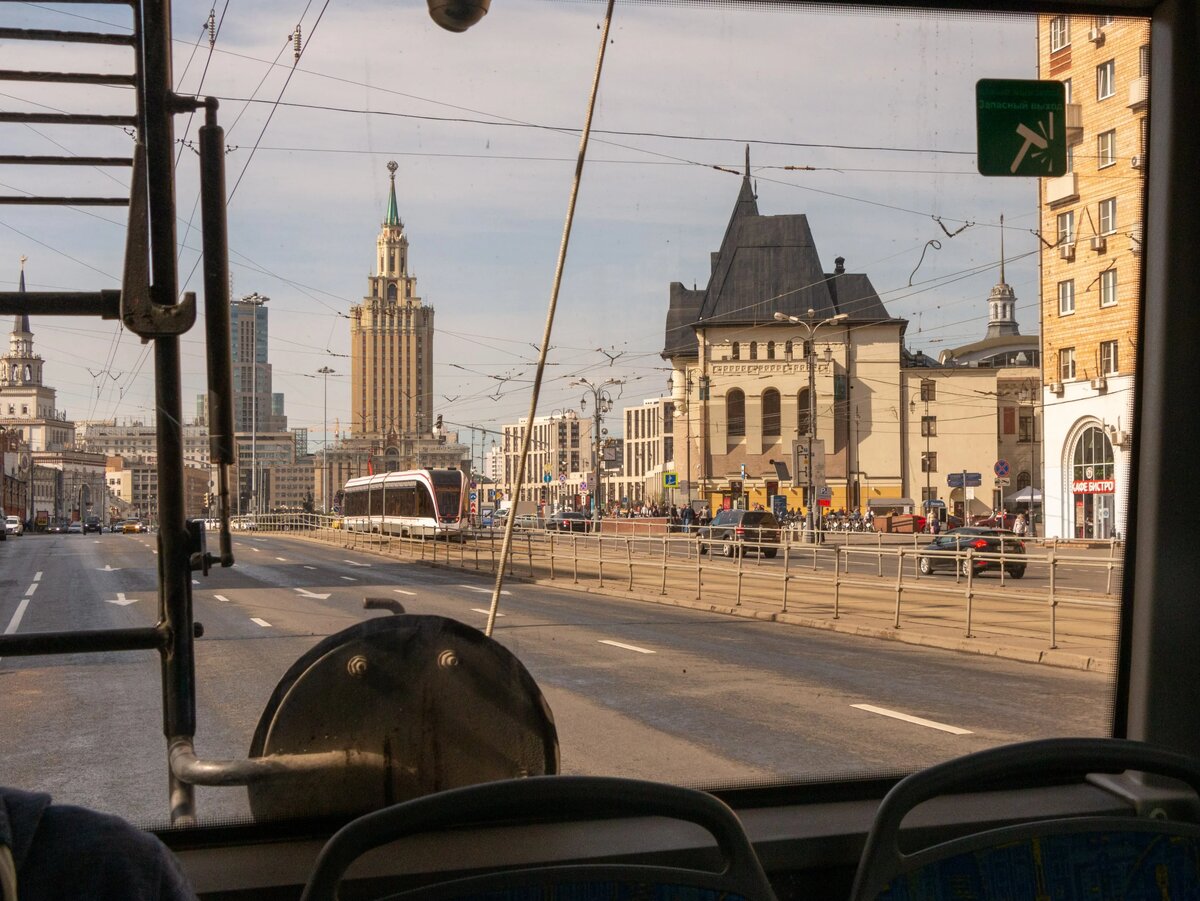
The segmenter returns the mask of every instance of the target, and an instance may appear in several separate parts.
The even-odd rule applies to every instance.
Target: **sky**
[[[670,392],[661,352],[670,282],[703,286],[737,196],[747,146],[761,214],[807,214],[824,269],[843,255],[848,271],[867,273],[891,314],[908,320],[907,345],[932,354],[983,337],[988,293],[999,278],[1001,214],[1005,216],[1006,279],[1016,290],[1022,333],[1038,332],[1037,187],[1033,178],[981,178],[975,171],[974,83],[980,77],[1036,78],[1035,25],[1031,18],[852,15],[846,12],[617,3],[560,295],[539,415],[579,406],[578,378],[623,378],[619,407]],[[418,293],[435,311],[434,411],[467,442],[469,425],[493,430],[526,414],[604,15],[603,3],[495,0],[483,21],[462,35],[433,25],[423,2],[217,1],[218,30],[210,46],[207,3],[174,3],[176,90],[218,97],[225,131],[232,293],[267,295],[274,391],[284,393],[290,426],[310,429],[310,448],[349,422],[349,310],[366,293],[388,191],[387,160],[398,162],[396,189]],[[32,316],[36,351],[69,419],[152,420],[152,357],[138,339],[112,323]],[[21,255],[29,290],[118,288],[125,214],[120,208],[47,209],[3,205],[0,209],[0,290],[15,290]],[[199,122],[177,118],[180,288],[201,294],[195,141]],[[128,153],[129,137],[119,130],[0,125],[0,138],[12,153]],[[0,192],[127,194],[128,171],[0,167]],[[5,83],[0,110],[128,108],[128,90]],[[6,67],[128,70],[127,51],[48,45],[33,54],[0,41]],[[9,25],[127,31],[123,8],[75,5],[44,9],[5,5]],[[183,339],[184,412],[189,417],[204,386],[203,328]],[[331,366],[327,403],[318,369]],[[300,23],[302,53],[297,61],[292,36]]]

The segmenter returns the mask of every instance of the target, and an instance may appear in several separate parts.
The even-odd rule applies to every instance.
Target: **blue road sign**
[[[994,472],[997,477],[1003,478],[1009,475],[1010,469],[1008,461],[1001,459],[994,464]]]
[[[476,492],[470,492],[469,496],[469,500],[473,502],[477,500],[477,496]]]
[[[958,472],[947,474],[947,487],[960,488],[964,487],[964,477],[965,479],[965,487],[980,487],[982,484],[982,477],[981,473],[975,472]]]
[[[545,473],[543,477],[544,483],[550,483],[552,480],[552,475],[549,473]]]

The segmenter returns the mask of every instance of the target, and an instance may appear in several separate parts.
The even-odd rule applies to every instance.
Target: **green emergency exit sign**
[[[1051,177],[1067,174],[1067,157],[1065,85],[1058,81],[992,79],[980,79],[976,85],[977,136],[977,163],[980,174],[987,176],[1018,176]]]

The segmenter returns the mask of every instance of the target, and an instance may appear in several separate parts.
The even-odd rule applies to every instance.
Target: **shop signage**
[[[1110,494],[1115,493],[1115,480],[1105,480],[1074,480],[1072,483],[1072,492],[1075,494]]]

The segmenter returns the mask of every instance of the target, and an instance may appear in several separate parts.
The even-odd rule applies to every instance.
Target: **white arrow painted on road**
[[[342,561],[352,566],[368,567],[372,565],[368,563],[364,563],[348,560]]]
[[[460,587],[479,592],[491,594],[494,590],[466,584],[461,584]],[[510,595],[510,592],[506,590],[502,590],[501,595]]]
[[[330,597],[330,593],[314,593],[302,588],[296,588],[295,591],[302,596],[310,598],[325,600]]]
[[[400,594],[410,596],[416,596],[416,592],[409,591],[404,589],[394,588],[393,591]]]
[[[215,594],[214,597],[219,601],[228,603],[229,599],[223,595]]]
[[[485,615],[490,615],[490,610],[485,609],[481,608],[471,608],[472,611]],[[496,615],[498,617],[503,617],[507,615],[503,613],[497,612]]]
[[[117,592],[117,599],[109,599],[105,601],[108,603],[115,604],[120,606],[124,606],[137,603],[138,599],[134,598],[126,598],[125,593]]]
[[[104,572],[113,572],[120,571],[122,568],[113,568],[110,564],[106,564],[106,566],[98,570]]]

